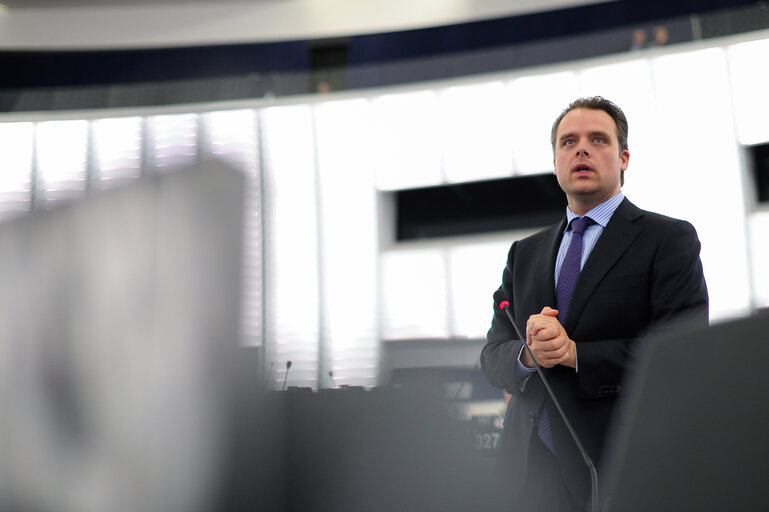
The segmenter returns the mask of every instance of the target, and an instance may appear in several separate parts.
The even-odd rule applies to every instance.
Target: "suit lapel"
[[[565,330],[571,334],[586,305],[599,283],[616,262],[624,253],[641,232],[643,228],[641,224],[634,221],[642,216],[642,211],[625,198],[613,215],[592,251],[581,272],[575,287],[564,324]]]
[[[539,309],[534,313],[539,313],[544,306],[549,306],[554,308],[556,303],[555,288],[555,281],[554,272],[556,259],[563,232],[566,226],[566,216],[562,221],[557,225],[550,228],[551,232],[546,236],[541,238],[535,254],[542,255],[546,255],[541,265],[537,265],[535,279],[537,294],[536,298]]]

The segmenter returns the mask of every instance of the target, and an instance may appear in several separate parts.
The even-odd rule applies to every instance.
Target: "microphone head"
[[[509,301],[507,300],[508,298],[506,294],[502,289],[503,288],[499,288],[494,292],[493,297],[494,301],[502,307],[502,303],[507,303],[507,305],[509,305]]]
[[[286,363],[286,369],[290,369],[290,368],[292,365],[292,361],[288,360]]]
[[[499,303],[499,305],[500,309],[504,309],[510,305],[508,301],[506,300],[504,300]]]

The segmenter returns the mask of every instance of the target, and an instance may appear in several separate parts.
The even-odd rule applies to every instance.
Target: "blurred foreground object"
[[[48,211],[39,211],[0,226],[0,406],[0,509],[7,511],[25,510],[66,512],[205,511],[213,498],[225,438],[226,348],[237,344],[243,178],[240,174],[215,162],[145,179],[124,188],[95,193],[83,200]]]
[[[245,510],[335,512],[411,510],[495,510],[493,458],[478,447],[472,423],[453,419],[450,413],[464,404],[456,391],[448,401],[442,386],[403,385],[398,389],[289,390],[282,392],[265,390],[261,347],[238,346],[243,176],[214,162],[200,166],[142,180],[134,186],[107,191],[51,211],[34,213],[0,226],[0,430],[0,511],[11,512],[238,512]]]
[[[769,315],[763,315],[651,340],[629,385],[627,402],[614,431],[603,492],[608,499],[606,511],[693,510],[720,510],[769,511],[769,489],[766,484],[769,473],[769,407],[769,373],[766,367],[769,360]]]

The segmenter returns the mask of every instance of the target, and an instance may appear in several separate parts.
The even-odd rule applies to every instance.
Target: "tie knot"
[[[572,220],[571,225],[572,231],[582,236],[587,227],[594,223],[593,219],[586,217],[579,217]]]

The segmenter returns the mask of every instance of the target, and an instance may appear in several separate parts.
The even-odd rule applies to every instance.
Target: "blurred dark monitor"
[[[638,512],[654,510],[687,511],[719,510],[762,511],[769,510],[769,435],[769,370],[769,315],[761,315],[649,341],[639,363],[638,370],[629,382],[629,395],[607,450],[612,456],[608,461],[599,487],[606,502],[606,511]]]
[[[226,510],[250,510],[336,512],[388,512],[400,510],[458,512],[473,510],[498,510],[495,506],[497,481],[494,476],[494,460],[476,450],[469,424],[453,420],[448,413],[445,402],[419,390],[374,388],[369,390],[342,388],[317,392],[294,389],[251,395],[251,405],[241,409],[244,415],[239,425],[248,427],[239,438],[244,441],[238,447],[237,453],[247,450],[251,455],[240,467],[233,468],[243,481],[235,506],[228,506]],[[283,500],[271,499],[270,506],[264,506],[264,494],[273,492],[280,487]]]
[[[397,240],[409,240],[536,228],[558,222],[563,216],[567,202],[554,174],[548,173],[403,190],[395,192],[397,221]]]
[[[759,144],[748,147],[749,159],[750,160],[753,182],[756,193],[755,198],[757,202],[765,204],[769,203],[769,143]]]
[[[399,389],[413,389],[428,392],[434,392],[450,402],[461,401],[504,400],[502,391],[492,386],[483,374],[478,364],[473,366],[419,367],[393,369],[388,386]]]

